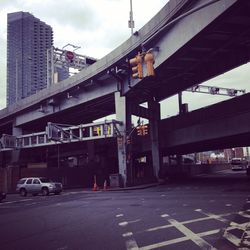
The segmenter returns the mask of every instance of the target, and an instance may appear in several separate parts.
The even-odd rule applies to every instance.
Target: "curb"
[[[123,191],[132,190],[136,190],[145,189],[158,186],[161,184],[159,183],[152,183],[154,184],[142,185],[138,186],[134,186],[122,188],[109,188],[105,191]]]

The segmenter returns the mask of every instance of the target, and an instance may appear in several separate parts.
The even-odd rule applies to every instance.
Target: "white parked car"
[[[21,196],[25,196],[29,193],[33,195],[38,195],[39,193],[45,196],[45,195],[49,195],[50,193],[59,194],[61,193],[63,188],[61,183],[57,182],[53,182],[53,181],[45,177],[30,177],[28,178],[23,178],[18,181],[17,185],[16,190]]]

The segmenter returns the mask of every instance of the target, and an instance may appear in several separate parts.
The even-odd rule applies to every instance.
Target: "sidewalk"
[[[81,191],[88,192],[100,192],[100,191],[104,192],[108,192],[115,191],[113,192],[121,191],[136,190],[145,189],[158,186],[162,184],[159,182],[155,182],[153,183],[152,183],[140,185],[133,186],[121,188],[122,187],[107,187],[107,189],[105,190],[103,190],[103,187],[98,188],[96,191],[93,191],[93,188],[65,188],[64,191],[69,192],[77,192]]]

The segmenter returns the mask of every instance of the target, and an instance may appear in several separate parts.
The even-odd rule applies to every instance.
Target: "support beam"
[[[118,162],[119,168],[119,174],[121,175],[122,179],[122,186],[126,186],[127,184],[127,160],[126,143],[125,145],[126,139],[127,122],[126,103],[126,97],[122,96],[120,96],[120,92],[115,92],[115,103],[116,119],[119,119],[122,123],[118,125],[118,128],[120,132],[120,136],[117,139]],[[131,120],[130,123],[131,125]]]
[[[152,159],[154,175],[158,181],[159,178],[159,172],[161,164],[161,158],[159,150],[159,130],[160,112],[160,104],[157,102],[153,100],[151,100],[148,102],[149,114],[150,136],[151,141]]]

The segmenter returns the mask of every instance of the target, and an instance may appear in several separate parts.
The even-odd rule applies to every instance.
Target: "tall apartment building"
[[[17,101],[33,94],[47,86],[47,49],[53,47],[53,32],[51,27],[31,14],[27,12],[16,12],[14,13],[9,13],[8,16],[7,41],[7,105],[11,105]]]

